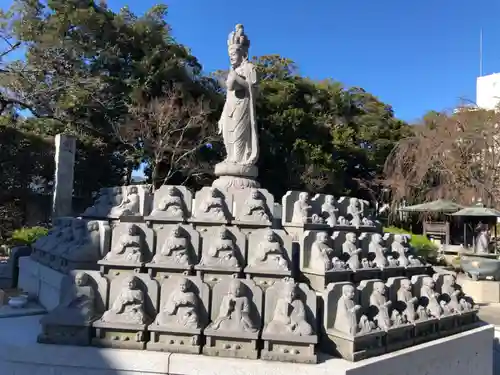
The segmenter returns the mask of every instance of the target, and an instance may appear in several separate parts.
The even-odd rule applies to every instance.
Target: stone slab
[[[65,282],[70,282],[67,275],[63,274],[37,262],[29,257],[28,256],[19,258],[19,275],[18,288],[31,295],[37,296],[40,304],[47,310],[51,310],[57,306],[60,302],[62,288]]]
[[[492,326],[487,326],[375,358],[353,363],[341,359],[322,357],[317,365],[280,363],[252,360],[207,357],[205,356],[128,350],[46,345],[36,343],[36,337],[40,329],[38,322],[39,316],[0,319],[0,366],[2,375],[34,374],[39,375],[153,375],[157,374],[186,375],[287,375],[298,372],[302,375],[371,375],[375,374],[392,375],[469,375],[474,374],[493,375],[493,340],[494,330]],[[495,336],[500,337],[500,332],[495,332]]]
[[[1,306],[0,309],[0,318],[6,318],[22,316],[38,315],[46,313],[46,310],[41,306],[33,302],[29,302],[25,307],[21,308],[13,308],[7,305]]]
[[[483,304],[484,303],[500,303],[500,281],[481,280],[475,281],[467,279],[460,280],[460,284],[464,293],[469,296],[473,299],[475,303]]]

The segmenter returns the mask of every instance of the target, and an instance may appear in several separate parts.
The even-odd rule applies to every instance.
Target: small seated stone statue
[[[242,283],[237,279],[233,279],[230,284],[228,292],[222,299],[218,316],[213,321],[210,327],[213,330],[244,332],[257,332],[257,325],[251,320],[251,300],[242,293]]]
[[[405,308],[403,314],[408,322],[413,323],[423,314],[419,310],[425,310],[422,306],[418,306],[419,313],[415,310],[415,306],[418,302],[418,298],[412,295],[412,286],[410,280],[406,279],[402,279],[400,285],[400,287],[397,292],[397,300],[405,304]]]
[[[361,222],[363,226],[369,226],[371,227],[375,226],[374,222],[368,218],[364,217]]]
[[[86,254],[90,252],[94,253],[97,258],[99,256],[100,238],[101,237],[100,232],[99,223],[96,221],[89,221],[86,225],[82,225],[78,230],[74,237],[74,241],[71,248],[67,249],[68,253],[75,254],[76,256],[81,255],[85,256]]]
[[[427,307],[426,305],[427,314],[434,318],[438,318],[444,315],[444,311],[441,305],[438,300],[439,294],[435,292],[435,284],[434,280],[430,277],[424,277],[422,281],[421,291],[420,292],[421,298],[424,298],[426,301]]]
[[[297,224],[306,224],[311,216],[312,207],[309,201],[309,194],[306,192],[300,192],[299,195],[298,200],[294,203],[293,208],[292,221],[290,222]]]
[[[127,227],[126,232],[121,235],[116,243],[106,255],[103,260],[110,261],[125,261],[129,263],[139,263],[142,261],[141,244],[142,243],[141,238],[140,231],[138,226],[134,224],[129,224]]]
[[[163,214],[169,217],[183,219],[187,216],[187,210],[184,203],[182,194],[179,189],[173,186],[169,186],[167,191],[167,195],[162,198],[157,207],[152,211],[151,216]]]
[[[103,314],[101,321],[108,323],[142,324],[146,324],[147,318],[144,309],[144,296],[142,291],[137,287],[137,277],[131,276],[124,279],[122,288],[117,297],[113,303],[111,308]]]
[[[117,206],[112,208],[110,214],[112,216],[120,217],[123,216],[130,216],[137,215],[140,211],[140,201],[139,194],[137,186],[129,186],[127,193],[123,198],[121,203]]]
[[[342,295],[338,301],[334,325],[333,329],[347,334],[351,336],[355,336],[359,334],[365,334],[371,332],[376,328],[374,323],[368,320],[367,315],[362,315],[358,321],[358,312],[362,307],[354,303],[355,289],[353,285],[344,285],[342,288]]]
[[[409,245],[407,236],[396,234],[392,243],[391,248],[394,253],[398,254],[398,264],[403,267],[414,266],[422,266],[423,264],[421,260],[417,257],[411,253],[412,251]]]
[[[321,210],[322,216],[326,218],[326,222],[329,226],[333,226],[337,225],[337,215],[339,210],[338,209],[335,205],[335,199],[333,195],[326,195],[325,200],[321,207]]]
[[[221,220],[226,219],[226,210],[227,210],[225,201],[224,197],[220,191],[216,188],[211,188],[210,193],[206,200],[202,202],[200,206],[201,212],[205,215],[209,214],[213,219]]]
[[[211,266],[215,266],[238,267],[239,265],[238,259],[236,255],[237,248],[229,231],[226,227],[222,226],[218,234],[218,238],[213,239],[209,247],[207,252],[203,254],[200,265]]]
[[[192,282],[186,278],[181,278],[179,281],[178,286],[170,295],[155,320],[155,324],[161,326],[178,326],[195,329],[200,328],[200,321],[198,313],[200,306],[200,302],[199,298],[193,290]]]
[[[301,336],[307,336],[313,334],[313,329],[306,319],[306,311],[304,303],[298,298],[296,290],[297,286],[292,282],[288,282],[282,291],[282,295],[277,300],[272,320],[268,324],[265,330],[266,333],[279,334],[291,334]]]
[[[96,317],[95,304],[95,292],[89,282],[89,277],[87,273],[83,272],[80,272],[76,274],[72,293],[58,306],[54,310],[51,314],[58,313],[58,320],[62,323],[89,323]]]
[[[389,263],[385,255],[386,249],[382,245],[382,236],[378,233],[373,233],[368,248],[368,253],[372,253],[376,256],[373,261],[376,267],[383,268],[388,267]]]
[[[311,246],[311,250],[310,267],[312,270],[323,271],[328,271],[334,269],[345,269],[345,263],[341,261],[338,257],[334,257],[334,250],[328,245],[329,239],[327,232],[318,232],[316,235],[316,239]]]
[[[289,265],[287,260],[285,256],[285,251],[273,230],[268,230],[264,237],[263,241],[260,242],[256,250],[253,261],[249,265],[258,267],[261,266],[270,266],[275,269],[289,270]]]
[[[343,216],[339,216],[338,221],[338,225],[344,226],[348,226],[349,224],[348,220],[344,217]]]
[[[342,245],[342,249],[343,253],[350,257],[348,258],[347,264],[351,270],[356,271],[362,267],[359,256],[362,250],[356,246],[356,234],[352,232],[346,233],[345,241]]]
[[[446,294],[449,298],[448,306],[455,312],[472,311],[473,307],[471,303],[466,300],[462,291],[456,285],[456,280],[455,276],[451,274],[443,275],[443,283],[441,289],[442,294]]]
[[[244,206],[244,212],[243,216],[248,217],[261,222],[269,222],[270,220],[269,209],[267,205],[266,201],[263,195],[256,189],[252,189],[249,198],[245,201]]]
[[[352,197],[354,198],[350,198],[348,208],[347,206],[346,213],[351,217],[350,224],[351,225],[357,227],[361,226],[361,219],[363,214],[363,210],[360,203],[359,199]]]
[[[378,311],[374,319],[380,329],[385,330],[390,328],[393,324],[389,311],[390,306],[392,305],[391,301],[388,301],[385,295],[386,287],[383,282],[375,282],[373,285],[373,290],[370,296],[370,306],[375,306]]]
[[[184,229],[178,225],[170,232],[159,252],[154,257],[152,263],[173,263],[187,266],[193,263],[189,253],[190,247],[190,241]]]

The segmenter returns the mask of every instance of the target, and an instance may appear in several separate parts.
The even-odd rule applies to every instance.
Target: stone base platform
[[[486,326],[375,358],[353,363],[341,359],[320,357],[318,364],[296,364],[265,361],[222,358],[194,355],[86,347],[77,347],[36,344],[36,338],[40,331],[39,316],[0,319],[0,371],[2,375],[32,374],[41,375],[152,375],[156,374],[185,375],[255,375],[277,375],[295,373],[306,375],[370,375],[374,374],[393,375],[469,375],[474,374],[493,375],[493,343],[494,331],[493,326]]]
[[[480,280],[476,281],[465,278],[460,279],[460,284],[464,293],[469,296],[473,299],[475,303],[481,304],[492,303],[500,303],[500,281],[486,280]]]
[[[27,256],[19,257],[19,269],[18,288],[33,296],[37,296],[39,302],[46,310],[51,310],[59,305],[62,291],[64,285],[72,285],[68,275],[61,273],[41,264]]]

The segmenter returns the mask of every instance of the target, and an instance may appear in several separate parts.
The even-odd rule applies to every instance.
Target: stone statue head
[[[131,236],[135,236],[139,234],[139,227],[137,225],[133,224],[129,224],[127,227],[127,234]]]
[[[356,242],[356,234],[354,232],[350,232],[348,233],[347,233],[345,237],[347,242],[354,243]]]
[[[375,291],[383,295],[385,294],[386,288],[385,284],[382,282],[375,282],[373,286],[374,291]]]
[[[393,242],[400,243],[404,242],[403,241],[403,236],[399,234],[395,234],[393,238]]]
[[[324,244],[328,242],[328,233],[326,232],[318,232],[316,235],[316,240],[319,242]]]
[[[380,244],[382,242],[382,238],[381,234],[377,233],[373,233],[375,234],[372,234],[371,238],[371,242],[376,244]]]
[[[353,285],[344,285],[342,288],[342,295],[344,298],[352,300],[355,296],[355,289]]]
[[[176,187],[172,186],[169,186],[167,192],[168,195],[171,196],[177,196],[179,195],[179,191]]]
[[[237,24],[234,31],[230,33],[228,40],[228,51],[230,59],[230,62],[233,68],[238,67],[242,62],[248,58],[248,50],[250,46],[250,41],[246,35],[244,31],[244,26],[241,24]]]
[[[189,290],[191,286],[191,282],[189,279],[185,278],[181,278],[179,281],[178,285],[179,289],[181,292],[185,292]]]
[[[432,277],[425,277],[422,282],[423,286],[429,287],[429,288],[433,289],[435,285],[435,283]]]
[[[135,186],[130,186],[128,190],[128,194],[138,194],[138,188]]]
[[[335,204],[334,203],[334,199],[335,200],[333,195],[326,195],[325,198],[325,203],[331,205]]]
[[[285,300],[289,302],[292,302],[296,297],[297,293],[296,288],[296,284],[293,282],[286,282],[282,291],[282,295]]]
[[[176,225],[173,229],[171,233],[172,236],[178,238],[182,237],[183,235],[184,230],[181,225]]]
[[[268,230],[265,235],[266,240],[269,242],[275,242],[276,240],[276,236],[273,230]]]
[[[237,279],[232,279],[229,286],[229,294],[234,295],[232,296],[237,297],[241,296],[242,292],[242,286],[241,281]]]
[[[80,286],[84,286],[88,284],[89,278],[88,274],[84,272],[80,272],[76,274],[75,279],[75,285]]]
[[[260,197],[260,192],[256,189],[252,189],[251,191],[251,195],[252,199],[259,199]]]
[[[450,286],[455,284],[455,276],[451,274],[447,274],[443,276],[443,283]]]
[[[300,202],[307,202],[309,198],[309,194],[306,192],[300,192],[298,197]]]
[[[409,279],[402,279],[400,285],[401,288],[408,291],[411,291],[412,287],[411,283]]]
[[[131,290],[136,289],[137,287],[137,277],[135,276],[127,276],[123,281],[123,286],[128,289]]]

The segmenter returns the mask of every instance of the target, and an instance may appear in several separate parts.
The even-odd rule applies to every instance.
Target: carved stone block
[[[67,240],[67,237],[71,231],[70,227],[75,219],[70,217],[54,218],[53,227],[49,231],[47,235],[40,238],[31,245],[32,249],[31,258],[43,264],[50,265],[50,255],[53,249],[63,242]]]
[[[97,269],[97,262],[111,249],[111,229],[109,223],[106,221],[99,221],[95,220],[87,223],[85,232],[80,239],[80,241],[73,246],[69,247],[61,254],[59,267],[55,268],[64,273],[77,269]]]
[[[212,356],[230,357],[256,359],[258,354],[257,342],[260,335],[262,311],[262,291],[251,279],[222,279],[214,287],[212,293],[211,312],[211,322],[204,332],[206,339],[206,343],[203,348],[203,353]]]
[[[365,313],[365,309],[360,303],[359,294],[354,285],[349,282],[330,283],[323,294],[324,303],[323,324],[324,335],[322,344],[323,350],[327,353],[338,356],[350,361],[357,361],[368,358],[377,356],[385,352],[385,348],[383,340],[385,336],[385,332],[377,328]]]
[[[414,325],[414,343],[422,343],[437,338],[437,320],[429,317],[424,307],[419,304],[419,299],[413,293],[413,286],[410,280],[404,277],[393,277],[388,279],[387,284],[389,291],[390,300],[393,302],[393,307],[398,310],[400,314],[404,317],[407,322]]]
[[[234,215],[235,219],[233,223],[243,229],[247,229],[247,232],[262,227],[271,227],[273,220],[274,198],[266,189],[246,189],[234,192]]]
[[[422,342],[430,341],[439,337],[447,336],[449,331],[454,332],[457,324],[456,316],[452,315],[445,316],[443,309],[439,301],[439,296],[435,289],[435,282],[432,277],[425,275],[415,275],[410,279],[413,286],[413,295],[419,298],[418,303],[423,307],[428,319],[433,321],[436,324],[433,332],[429,330],[423,338],[415,341]]]
[[[119,205],[122,202],[124,193],[124,188],[122,185],[117,187],[101,188],[92,206],[87,208],[82,214],[81,216],[86,218],[95,219],[104,219],[108,217],[112,208]]]
[[[265,293],[265,302],[264,325],[262,336],[264,347],[261,352],[261,359],[303,363],[317,363],[317,357],[315,349],[318,339],[315,329],[316,325],[316,294],[304,283],[297,284],[291,279],[284,279],[277,282],[267,289]]]
[[[197,276],[174,276],[163,280],[161,284],[160,303],[155,321],[148,327],[151,337],[150,341],[147,345],[147,350],[166,351],[172,353],[200,354],[201,348],[201,333],[208,323],[209,289],[207,285]]]
[[[88,238],[88,235],[94,225],[89,225],[89,220],[76,218],[71,220],[70,224],[64,227],[58,241],[54,243],[54,245],[48,252],[48,257],[46,256],[44,260],[44,264],[54,269],[59,270],[63,254],[82,245]]]
[[[73,280],[72,284],[67,286],[62,292],[61,303],[41,319],[42,332],[38,337],[38,342],[49,344],[76,345],[83,346],[90,345],[92,332],[92,323],[104,313],[106,304],[106,300],[108,293],[108,281],[98,271],[84,271],[76,270],[70,272],[70,276]]]
[[[357,232],[351,231],[350,232],[344,231],[334,231],[332,237],[335,249],[339,249],[342,253],[342,259],[353,272],[352,279],[355,283],[360,282],[361,280],[380,277],[380,269],[375,267],[369,262],[367,254],[363,253],[357,236]]]
[[[154,232],[143,223],[126,223],[118,222],[113,225],[110,251],[105,254],[102,260],[98,262],[103,273],[112,277],[113,273],[108,271],[112,270],[118,270],[122,273],[126,270],[133,271],[141,267],[152,259],[154,240]]]
[[[235,274],[240,274],[245,264],[246,244],[246,236],[236,227],[231,227],[222,226],[206,228],[201,231],[202,241],[202,253],[200,261],[195,267],[198,275],[207,283],[212,287],[223,278],[231,277]]]
[[[151,210],[153,198],[150,185],[130,185],[123,187],[123,195],[122,200],[119,205],[112,207],[107,218],[118,219],[122,222],[141,222],[143,219]]]
[[[303,236],[300,257],[300,270],[311,286],[314,290],[322,292],[330,282],[351,281],[352,270],[348,269],[345,263],[342,259],[344,258],[340,247],[335,248],[333,239],[324,231],[306,231]]]
[[[358,238],[358,242],[359,246],[362,250],[362,256],[366,257],[373,267],[381,270],[380,275],[379,275],[381,279],[386,280],[392,277],[400,277],[405,275],[405,268],[398,265],[397,256],[392,253],[391,248],[387,246],[384,237],[381,233],[373,232],[363,232]]]
[[[148,325],[152,323],[156,315],[156,302],[158,299],[158,285],[156,280],[151,279],[149,275],[136,273],[137,274],[123,273],[111,280],[109,295],[107,302],[107,309],[99,320],[95,321],[92,326],[96,329],[96,336],[92,341],[92,345],[102,347],[129,349],[144,349],[146,342],[146,329]]]
[[[244,271],[248,278],[252,278],[260,287],[265,288],[273,284],[278,279],[291,276],[292,264],[291,265],[292,253],[292,238],[288,236],[284,230],[260,229],[251,233],[248,237],[248,243],[247,266]]]
[[[192,219],[190,221],[198,225],[217,225],[230,223],[233,218],[233,194],[230,192],[222,189],[210,187],[203,187],[200,191],[196,192],[195,197],[193,215]]]
[[[474,302],[472,298],[464,294],[460,285],[456,284],[456,276],[452,273],[447,273],[441,274],[437,273],[433,275],[436,285],[436,290],[440,295],[440,301],[445,302],[451,312],[457,314],[457,326],[455,330],[457,332],[471,327],[476,325],[478,319],[477,318],[478,307]]]
[[[190,218],[192,210],[193,195],[190,190],[183,186],[163,185],[155,192],[152,206],[152,210],[145,219],[146,221],[157,222],[183,222]]]
[[[327,230],[329,227],[321,218],[317,213],[313,212],[314,207],[309,195],[307,192],[293,191],[289,191],[282,197],[282,224],[287,233],[291,236],[293,241],[300,241],[300,239],[303,235],[304,230]]]
[[[151,275],[159,279],[175,274],[182,274],[186,271],[191,272],[195,264],[197,264],[199,259],[200,239],[199,233],[194,229],[192,225],[185,224],[155,224],[154,229],[156,236],[156,246],[154,254],[150,262],[145,264]]]
[[[378,328],[386,332],[385,340],[386,350],[390,352],[414,345],[414,330],[413,324],[407,322],[397,309],[394,309],[393,302],[389,297],[389,292],[387,287],[383,281],[379,279],[373,279],[371,280],[362,280],[358,288],[361,295],[361,304],[368,307],[367,313],[369,319],[375,321]]]

